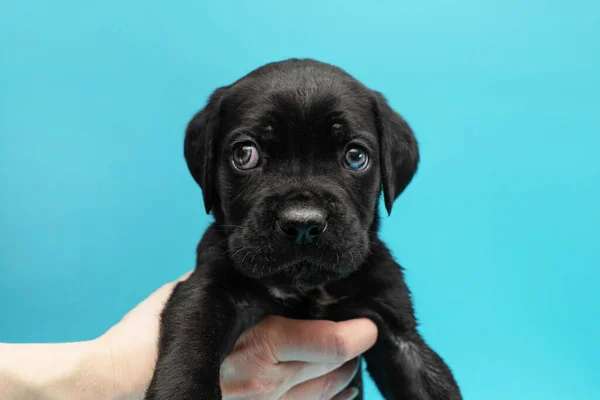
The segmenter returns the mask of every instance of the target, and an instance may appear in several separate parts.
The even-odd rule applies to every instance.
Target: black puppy
[[[338,67],[311,60],[292,59],[263,66],[229,86],[216,89],[205,107],[189,122],[185,139],[185,156],[191,173],[202,189],[206,211],[214,213],[215,223],[207,230],[197,248],[197,267],[189,279],[176,287],[162,315],[158,362],[145,399],[168,400],[220,399],[219,368],[241,333],[268,315],[339,321],[364,316],[377,323],[379,334],[375,346],[365,354],[368,369],[382,394],[388,399],[419,400],[462,399],[450,369],[419,335],[409,292],[401,268],[378,237],[378,200],[382,189],[388,214],[395,200],[411,181],[419,160],[417,143],[407,123],[391,108],[381,94],[370,90]]]

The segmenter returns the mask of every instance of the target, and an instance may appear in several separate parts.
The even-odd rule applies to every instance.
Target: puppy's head
[[[313,286],[344,277],[357,269],[369,253],[369,238],[376,226],[378,198],[383,187],[386,208],[389,213],[395,200],[412,179],[418,164],[417,143],[409,126],[388,104],[382,95],[370,90],[339,68],[311,60],[294,59],[263,66],[229,86],[216,89],[206,105],[188,124],[185,141],[185,156],[191,173],[202,189],[206,211],[213,211],[217,223],[228,233],[228,251],[235,266],[244,275],[279,285]]]

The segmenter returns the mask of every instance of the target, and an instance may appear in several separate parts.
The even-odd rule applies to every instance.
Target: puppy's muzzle
[[[277,224],[279,228],[284,234],[298,245],[308,245],[314,243],[318,238],[327,228],[327,214],[324,210],[316,206],[301,204],[291,204],[280,210],[277,214]]]

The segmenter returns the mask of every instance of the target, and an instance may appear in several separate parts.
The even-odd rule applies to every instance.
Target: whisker
[[[254,251],[255,251],[255,248],[251,248],[242,259],[241,263],[242,263],[243,265],[244,261],[248,255]]]
[[[260,262],[261,258],[260,256],[263,256],[262,259],[264,260],[264,253],[261,252],[265,250],[264,249],[258,246],[255,252],[252,256],[251,258],[251,262],[254,263],[255,261],[255,257],[259,256],[258,259],[257,263]]]
[[[243,246],[245,247],[242,247],[230,256],[230,257],[232,260],[235,256],[237,254],[245,249],[249,248],[247,246]]]
[[[227,241],[229,239],[227,238],[217,243],[211,247],[210,247],[209,251],[212,250],[219,245]]]
[[[372,245],[376,246],[378,244],[374,242],[369,240],[368,242]],[[367,251],[372,255],[373,254],[370,249],[370,247],[367,247]]]

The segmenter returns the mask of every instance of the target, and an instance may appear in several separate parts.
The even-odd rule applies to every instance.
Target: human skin
[[[190,275],[186,274],[178,280],[164,285],[135,307],[118,323],[97,339],[82,342],[42,344],[0,344],[0,392],[4,400],[49,400],[71,398],[86,400],[112,399],[119,400],[141,399],[151,378],[156,360],[160,312],[176,284]],[[359,368],[358,356],[368,350],[376,342],[377,330],[375,324],[365,318],[340,322],[322,321],[302,321],[270,316],[244,333],[222,365],[220,382],[226,400],[267,399],[325,399],[346,400],[354,398],[357,392],[347,386]],[[346,358],[341,361],[336,353],[336,345],[344,342]]]

